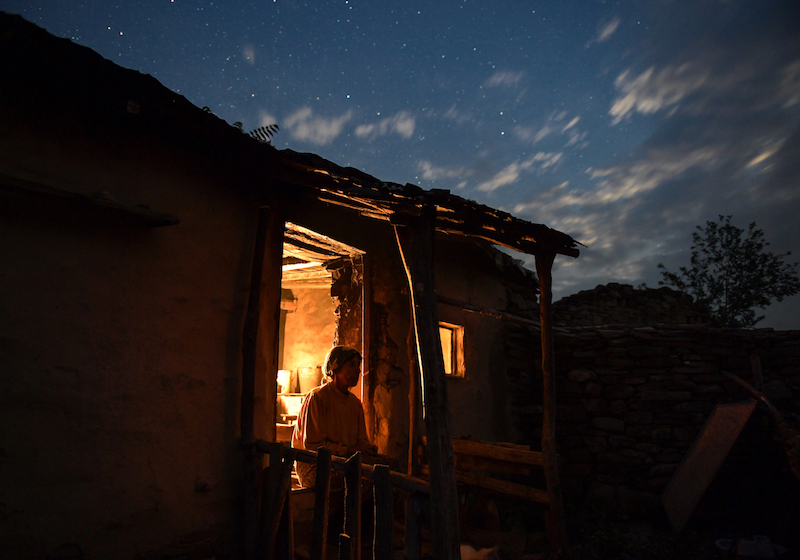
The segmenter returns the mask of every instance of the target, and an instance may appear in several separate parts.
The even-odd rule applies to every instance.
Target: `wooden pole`
[[[283,516],[285,500],[291,491],[291,475],[296,455],[296,450],[290,448],[286,448],[283,453],[283,457],[279,467],[280,469],[280,477],[275,497],[270,507],[271,513],[266,531],[266,540],[267,544],[266,551],[267,557],[273,557],[281,520]]]
[[[267,455],[268,465],[263,471],[261,489],[261,508],[259,524],[259,541],[257,547],[257,558],[264,558],[271,553],[269,540],[270,528],[273,523],[273,517],[281,512],[274,512],[274,505],[276,501],[282,475],[282,461],[283,449],[281,443],[269,443],[270,448]]]
[[[540,309],[543,385],[543,417],[541,446],[544,459],[544,472],[550,500],[547,523],[548,540],[551,552],[567,558],[568,550],[561,489],[557,461],[555,418],[556,397],[554,348],[552,318],[552,267],[556,253],[536,254],[536,268],[539,281],[540,297],[539,305]]]
[[[352,557],[352,540],[350,536],[342,532],[339,536],[339,560],[357,560]]]
[[[407,338],[409,373],[409,391],[408,395],[409,417],[408,440],[408,450],[407,473],[410,477],[418,475],[418,417],[419,413],[418,400],[418,370],[416,352],[412,350],[415,344],[414,326],[410,325]]]
[[[351,551],[350,556],[353,560],[360,560],[361,546],[361,489],[362,467],[361,452],[356,452],[347,461],[347,468],[345,472],[345,532],[350,538]]]
[[[276,541],[274,558],[281,560],[295,560],[294,547],[294,526],[293,517],[292,494],[291,488],[287,488],[285,495],[283,508],[280,517],[280,521]]]
[[[331,463],[331,451],[324,447],[319,447],[317,451],[317,466],[315,488],[315,501],[314,508],[312,541],[309,560],[325,560],[326,552],[325,544],[327,537],[327,529],[329,517]]]
[[[242,351],[242,385],[240,419],[241,444],[246,450],[244,470],[243,554],[247,560],[254,558],[256,553],[259,528],[258,484],[261,467],[261,458],[252,447],[255,442],[255,404],[257,400],[265,404],[257,395],[256,385],[264,387],[263,383],[257,383],[257,371],[261,368],[269,379],[277,376],[277,344],[280,315],[280,277],[284,221],[266,206],[261,206],[259,210],[248,303],[243,330]],[[271,392],[273,396],[272,409],[274,413],[275,387]],[[263,343],[265,339],[273,342],[267,348]],[[274,420],[271,429],[272,440],[274,440]],[[271,394],[268,389],[264,398]]]
[[[424,502],[429,498],[416,492],[409,495],[406,504],[405,534],[406,560],[420,560],[422,556],[421,547],[421,519],[423,515]]]
[[[393,560],[393,504],[392,489],[389,474],[389,467],[385,465],[375,465],[374,472],[374,538],[373,543],[375,560]]]
[[[460,542],[458,512],[458,499],[450,427],[450,415],[443,358],[438,328],[438,317],[433,266],[433,253],[435,208],[423,207],[420,218],[413,219],[404,225],[395,224],[395,231],[400,252],[408,279],[411,297],[416,338],[418,363],[421,377],[423,413],[427,431],[430,472],[431,529],[433,540],[433,556],[438,560],[457,560],[460,556]]]

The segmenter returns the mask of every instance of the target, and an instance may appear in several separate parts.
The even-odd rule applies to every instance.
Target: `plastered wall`
[[[181,224],[152,230],[110,219],[97,212],[21,198],[4,198],[0,207],[0,480],[0,557],[43,558],[65,543],[75,543],[91,558],[132,558],[137,555],[232,547],[237,537],[241,463],[237,447],[242,324],[255,234],[256,205],[224,182],[225,176],[167,145],[129,143],[114,134],[104,137],[71,122],[60,128],[55,124],[44,137],[14,107],[15,115],[0,135],[0,173],[86,194],[102,191],[123,204],[140,204],[179,216]]]

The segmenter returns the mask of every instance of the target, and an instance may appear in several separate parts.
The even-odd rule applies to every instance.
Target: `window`
[[[445,375],[448,377],[454,377],[463,378],[465,375],[464,358],[464,346],[463,342],[464,330],[462,326],[441,322],[439,324],[439,330],[444,362]]]

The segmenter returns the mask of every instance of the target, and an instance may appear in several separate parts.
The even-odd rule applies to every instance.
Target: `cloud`
[[[603,178],[592,192],[585,196],[587,203],[609,203],[625,198],[632,198],[657,188],[691,169],[701,167],[708,168],[719,162],[720,154],[718,149],[712,146],[698,146],[687,150],[655,150],[647,156],[628,164],[604,169],[592,169],[586,170],[592,179]]]
[[[285,119],[284,124],[293,139],[319,145],[325,145],[331,143],[343,130],[344,125],[352,118],[352,111],[348,111],[340,116],[326,119],[314,116],[311,107],[305,107],[298,110]]]
[[[563,155],[560,153],[551,153],[539,152],[530,158],[521,162],[518,161],[508,165],[496,174],[490,179],[479,184],[476,189],[485,192],[491,192],[503,186],[517,182],[522,173],[531,169],[539,169],[543,170],[557,165]]]
[[[618,28],[621,22],[620,17],[615,17],[609,22],[602,25],[599,30],[596,39],[598,43],[602,42],[606,40],[612,35],[613,35]]]
[[[409,112],[401,111],[392,117],[386,118],[376,123],[361,125],[356,128],[355,132],[356,136],[363,138],[368,138],[371,140],[389,133],[395,133],[405,139],[409,139],[413,135],[415,128],[415,118]]]
[[[745,112],[761,111],[780,107],[785,109],[800,103],[800,55],[797,36],[790,40],[779,36],[771,40],[757,36],[738,45],[708,44],[688,46],[674,60],[650,66],[637,74],[631,67],[622,72],[614,82],[619,94],[612,103],[609,114],[614,117],[612,124],[617,124],[635,113],[652,114],[662,111],[669,111],[669,115],[679,112],[696,115],[715,113],[730,118]],[[745,33],[733,34],[741,37]]]
[[[436,180],[448,178],[462,178],[472,175],[474,171],[462,166],[449,168],[441,166],[436,166],[430,162],[425,160],[423,160],[418,163],[418,169],[422,174],[423,179],[430,180]]]
[[[576,116],[562,129],[562,133],[563,133],[572,128],[580,121],[580,117]]]
[[[517,84],[522,78],[525,72],[497,71],[483,84],[483,87],[513,86]]]
[[[516,126],[513,130],[516,136],[521,140],[525,142],[530,142],[534,145],[552,133],[553,129],[549,125],[545,125],[537,130],[532,127]]]
[[[637,76],[632,78],[629,69],[619,75],[615,82],[615,87],[624,94],[615,100],[609,112],[614,118],[611,124],[616,124],[634,112],[645,114],[650,114],[680,103],[684,98],[711,82],[711,75],[709,70],[690,63],[686,63],[676,66],[668,66],[658,71],[652,66]]]
[[[544,125],[536,127],[518,125],[514,127],[513,132],[519,140],[530,143],[535,145],[553,134],[562,135],[567,137],[567,141],[564,147],[572,146],[577,144],[580,148],[586,145],[582,142],[587,136],[587,132],[578,130],[577,125],[581,121],[581,116],[573,116],[565,125],[564,122],[569,115],[567,111],[559,111],[551,114],[547,119]]]
[[[441,116],[445,120],[452,120],[458,124],[462,124],[469,121],[473,119],[472,114],[464,113],[456,108],[456,104],[454,104]]]
[[[266,126],[272,124],[277,124],[277,119],[273,115],[263,110],[259,110],[258,114],[259,118],[259,126]]]
[[[611,161],[595,163],[581,175],[568,174],[565,165],[549,178],[553,181],[530,190],[526,199],[515,201],[510,210],[518,216],[565,231],[587,245],[577,260],[558,257],[554,272],[556,298],[612,281],[656,286],[661,278],[656,265],[662,261],[671,271],[689,263],[693,228],[721,214],[731,214],[739,228],[754,220],[764,230],[774,252],[800,251],[800,118],[800,38],[796,24],[797,8],[765,0],[765,4],[734,3],[694,5],[672,4],[679,14],[661,13],[653,36],[627,63],[615,82],[617,93],[607,107],[614,124],[646,114],[649,136]],[[556,114],[540,125],[515,131],[520,139],[550,143],[561,135],[585,126],[584,119],[567,128],[576,116]],[[779,304],[768,308],[766,326],[797,327],[800,296],[791,308]]]

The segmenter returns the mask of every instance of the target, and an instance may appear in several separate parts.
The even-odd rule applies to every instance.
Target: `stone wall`
[[[562,326],[576,326],[618,324],[696,324],[708,322],[708,318],[688,294],[665,287],[657,289],[648,288],[635,289],[630,285],[610,283],[560,299],[553,306],[554,324]]]
[[[700,326],[648,327],[608,326],[601,328],[576,328],[558,331],[555,339],[557,376],[557,431],[564,491],[569,499],[590,498],[629,513],[660,511],[659,496],[716,404],[743,401],[749,396],[743,389],[720,374],[723,369],[753,383],[750,354],[759,355],[765,381],[763,391],[790,422],[797,423],[800,406],[800,331],[775,332],[770,329],[752,330],[723,330]],[[532,389],[519,404],[524,413],[527,399],[528,422],[535,421],[537,409]],[[540,374],[533,373],[530,381],[540,381]]]

